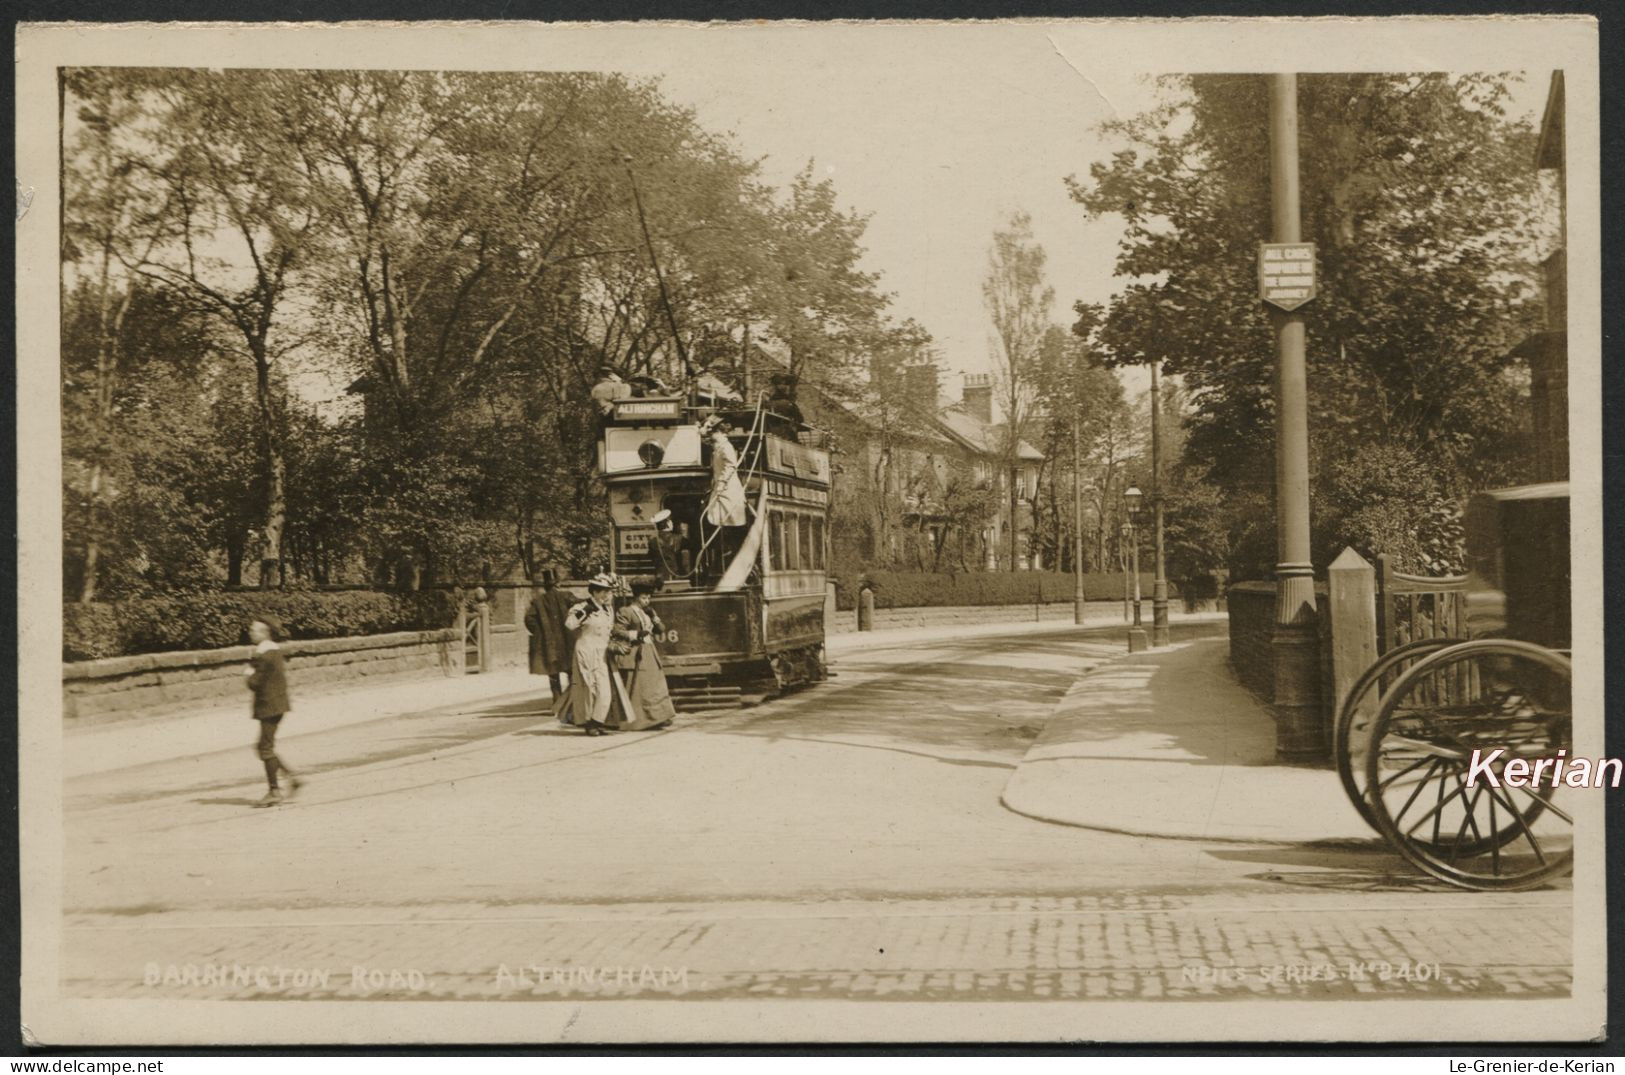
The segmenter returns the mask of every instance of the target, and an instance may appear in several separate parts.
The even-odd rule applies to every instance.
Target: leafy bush
[[[1458,504],[1443,492],[1427,456],[1403,445],[1372,446],[1327,466],[1316,489],[1318,563],[1330,563],[1346,544],[1374,563],[1377,554],[1388,554],[1397,570],[1432,575],[1456,574],[1464,570],[1463,534]]]
[[[111,603],[71,604],[64,607],[64,659],[79,660],[143,653],[227,647],[247,643],[247,624],[258,615],[271,614],[280,620],[288,639],[332,638],[402,631],[439,629],[451,626],[456,617],[457,597],[445,591],[390,593],[371,591],[237,591],[136,599]]]
[[[1010,572],[932,573],[873,570],[856,577],[839,579],[836,604],[843,610],[856,607],[857,591],[866,579],[874,590],[876,608],[889,608],[1032,604],[1073,600],[1075,577],[1068,573],[1032,571]],[[1100,573],[1083,575],[1086,600],[1122,600],[1124,589],[1124,573]],[[1152,590],[1152,574],[1142,572],[1141,595],[1149,601]]]

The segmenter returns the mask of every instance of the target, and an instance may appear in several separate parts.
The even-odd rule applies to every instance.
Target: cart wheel
[[[1508,760],[1553,758],[1572,743],[1571,664],[1565,657],[1537,645],[1511,640],[1483,640],[1463,643],[1432,653],[1407,669],[1383,697],[1364,752],[1367,799],[1380,832],[1405,859],[1428,874],[1462,887],[1485,890],[1534,888],[1572,869],[1574,819],[1553,801],[1560,792],[1543,773],[1540,787],[1506,786],[1502,774]],[[1483,780],[1469,787],[1467,777],[1475,750],[1488,754],[1499,748],[1505,751],[1491,768],[1501,786]]]
[[[1422,657],[1462,641],[1454,638],[1426,638],[1412,641],[1389,651],[1362,673],[1354,683],[1339,709],[1335,719],[1333,751],[1338,773],[1348,797],[1363,819],[1375,830],[1377,824],[1365,795],[1365,754],[1372,722],[1382,696],[1406,668]]]

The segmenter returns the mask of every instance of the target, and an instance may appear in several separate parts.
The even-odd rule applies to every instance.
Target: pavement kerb
[[[1115,619],[1091,619],[1082,624],[1062,619],[1052,620],[889,628],[863,632],[844,632],[828,635],[825,644],[826,653],[833,659],[847,652],[892,648],[919,643],[950,642],[960,639],[1043,633],[1051,634],[1069,631],[1097,631],[1114,627],[1127,631],[1130,626]],[[1193,613],[1170,613],[1170,622],[1222,622],[1228,619],[1224,612],[1197,612]]]
[[[1233,679],[1224,660],[1224,638],[1177,643],[1164,649],[1118,656],[1086,671],[1069,688],[1003,789],[1000,802],[1014,813],[1038,821],[1137,837],[1239,844],[1381,845],[1347,801],[1334,770],[1277,763],[1274,752],[1274,723],[1264,704]]]

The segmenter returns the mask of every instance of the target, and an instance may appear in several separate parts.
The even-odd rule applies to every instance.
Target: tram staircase
[[[744,694],[739,685],[707,684],[683,686],[673,684],[669,690],[675,709],[679,712],[689,713],[708,710],[739,708],[760,700],[758,696]]]

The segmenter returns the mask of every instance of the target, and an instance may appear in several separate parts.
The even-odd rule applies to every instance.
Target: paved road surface
[[[1001,808],[998,793],[1057,700],[1083,668],[1121,653],[1121,630],[1067,630],[872,649],[844,657],[832,682],[754,709],[685,719],[674,730],[591,739],[557,727],[532,703],[430,710],[291,739],[287,758],[311,778],[296,803],[268,811],[247,808],[259,792],[246,718],[242,749],[82,776],[68,784],[63,992],[88,997],[450,998],[791,996],[995,999],[1388,995],[1566,995],[1570,987],[1570,903],[1567,889],[1506,895],[1462,894],[1415,878],[1380,846],[1258,846],[1131,838],[1032,821]]]

